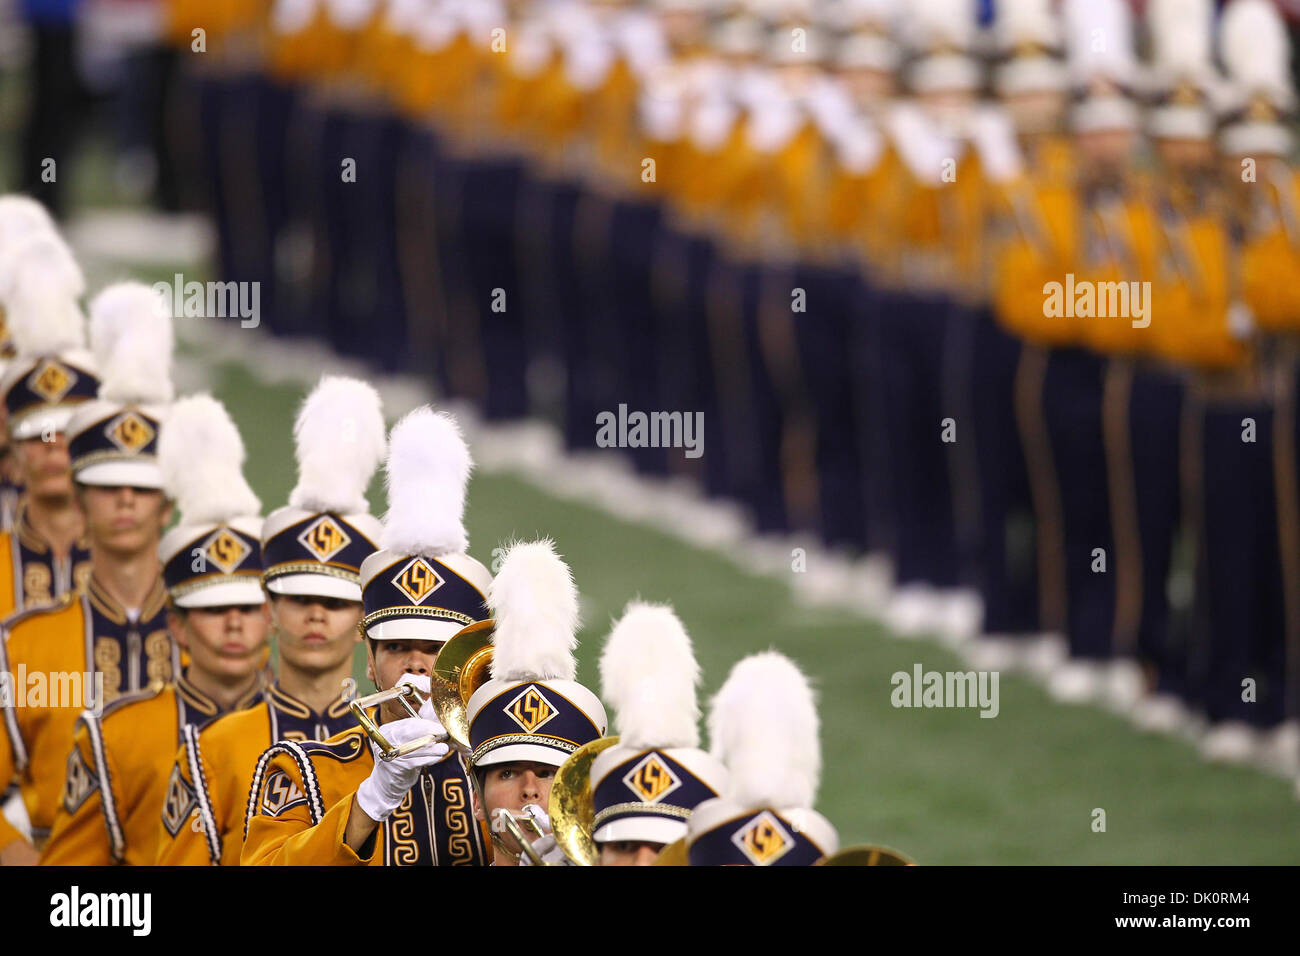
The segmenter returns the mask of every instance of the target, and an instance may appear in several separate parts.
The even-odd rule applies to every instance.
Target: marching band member
[[[821,751],[818,735],[819,723],[811,687],[795,664],[774,650],[749,656],[737,664],[713,700],[708,721],[711,753],[726,766],[728,777],[722,796],[698,804],[687,823],[686,850],[690,866],[745,865],[809,866],[838,850],[838,835],[830,822],[812,809],[821,772]]]
[[[52,233],[31,238],[6,251],[0,279],[0,295],[17,356],[8,362],[0,382],[9,430],[24,491],[18,505],[13,529],[0,536],[0,616],[48,604],[83,584],[90,569],[82,516],[75,500],[66,433],[68,421],[75,409],[98,394],[93,358],[85,348],[85,320],[76,301],[85,289],[81,272],[60,239]]]
[[[447,735],[426,701],[419,718],[406,716],[397,701],[382,703],[379,718],[385,738],[395,745],[436,738],[408,754],[385,762],[359,726],[322,741],[281,740],[264,752],[255,767],[246,810],[241,865],[481,865],[486,862],[483,837],[472,815],[472,785],[466,763],[442,741]],[[387,463],[389,506],[377,551],[364,560],[360,570],[368,675],[381,692],[411,682],[427,694],[433,665],[443,644],[461,630],[487,620],[486,596],[492,575],[468,554],[463,515],[471,459],[454,419],[424,406],[408,414],[391,431]]]
[[[1205,394],[1249,374],[1250,348],[1232,327],[1232,244],[1224,209],[1226,195],[1216,169],[1214,98],[1221,83],[1213,63],[1213,9],[1209,0],[1159,0],[1146,7],[1152,46],[1153,101],[1146,121],[1159,163],[1149,199],[1157,214],[1159,267],[1151,277],[1152,299],[1160,304],[1141,349],[1146,359],[1134,366],[1120,433],[1109,437],[1113,466],[1132,471],[1133,497],[1114,510],[1118,581],[1116,639],[1141,665],[1149,693],[1135,705],[1133,716],[1141,727],[1172,731],[1188,725],[1190,715],[1183,701],[1190,689],[1188,635],[1180,633],[1168,596],[1176,536],[1196,526],[1195,494],[1187,487],[1192,470],[1194,425],[1204,414]]]
[[[1296,103],[1288,35],[1275,6],[1262,0],[1236,0],[1225,8],[1220,25],[1220,53],[1229,81],[1218,141],[1228,184],[1228,229],[1235,250],[1232,322],[1239,336],[1250,338],[1251,362],[1197,386],[1194,396],[1203,409],[1198,418],[1193,482],[1199,539],[1197,603],[1204,637],[1195,649],[1201,665],[1193,670],[1190,692],[1212,725],[1200,743],[1202,756],[1231,763],[1267,759],[1280,730],[1286,762],[1295,767],[1295,740],[1286,745],[1287,698],[1295,696],[1286,679],[1295,676],[1295,647],[1287,649],[1288,609],[1295,610],[1297,542],[1294,403],[1294,341],[1300,325],[1300,289],[1292,279],[1300,262],[1300,191],[1292,163],[1293,135],[1284,118]],[[1247,700],[1242,682],[1248,676],[1256,682],[1256,693]]]
[[[262,530],[262,563],[279,660],[279,675],[258,705],[186,732],[176,756],[162,815],[158,865],[238,865],[247,797],[260,753],[279,740],[325,740],[356,725],[340,688],[351,673],[361,613],[360,565],[378,547],[381,523],[368,513],[365,491],[384,453],[386,439],[379,396],[370,385],[355,379],[325,376],[304,403],[294,429],[300,479],[286,506],[269,515]]]
[[[724,793],[727,777],[721,762],[699,748],[697,688],[701,676],[687,633],[670,607],[632,601],[608,637],[600,660],[602,694],[615,710],[619,742],[598,754],[591,765],[590,784],[593,800],[593,838],[599,846],[601,866],[652,865],[664,846],[686,836],[688,819],[696,805]]]
[[[604,708],[597,696],[577,681],[574,653],[578,623],[578,598],[570,569],[554,551],[553,541],[514,543],[507,551],[488,596],[495,623],[489,679],[465,702],[470,752],[476,782],[475,817],[494,828],[493,866],[518,866],[523,850],[509,831],[498,828],[498,814],[531,815],[548,831],[550,822],[545,813],[555,772],[576,748],[604,736],[607,722]],[[536,841],[535,848],[547,861],[564,858],[550,835]]]
[[[238,432],[223,406],[208,395],[198,395],[177,401],[169,412],[158,440],[158,459],[165,493],[178,504],[180,519],[158,546],[168,597],[168,627],[178,645],[188,651],[190,663],[175,683],[152,682],[147,689],[120,697],[99,713],[87,709],[78,722],[59,811],[41,858],[42,865],[154,865],[159,850],[158,816],[176,815],[188,824],[188,810],[167,778],[177,746],[191,731],[226,713],[259,703],[265,686],[262,665],[269,619],[260,582],[260,503],[241,473],[246,454]]]
[[[22,664],[30,673],[83,674],[83,682],[96,681],[94,704],[102,705],[154,683],[171,681],[179,670],[179,652],[168,634],[158,545],[170,515],[156,458],[158,432],[173,394],[171,381],[172,325],[168,311],[155,291],[134,282],[105,288],[91,304],[91,344],[101,379],[97,400],[81,403],[67,425],[78,502],[85,516],[92,570],[84,588],[47,608],[30,609],[5,621],[2,669],[11,672]],[[74,706],[36,708],[4,706],[5,735],[0,736],[0,781],[18,780],[38,847],[42,844],[54,819],[76,722],[88,695]],[[0,833],[0,847],[12,842],[13,834]]]

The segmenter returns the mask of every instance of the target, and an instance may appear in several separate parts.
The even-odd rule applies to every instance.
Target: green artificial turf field
[[[1122,720],[1099,710],[1056,705],[1028,681],[1002,675],[999,716],[987,720],[972,709],[895,709],[890,703],[892,673],[921,664],[928,670],[967,670],[959,658],[929,642],[899,641],[847,612],[800,608],[786,582],[744,573],[723,557],[580,504],[557,500],[514,475],[477,472],[471,484],[467,522],[473,555],[490,565],[493,549],[512,538],[551,535],[573,569],[583,600],[579,679],[596,686],[599,644],[629,597],[671,601],[693,638],[709,694],[718,688],[731,665],[749,652],[774,647],[790,655],[812,676],[819,689],[824,769],[818,808],[839,827],[842,843],[879,842],[901,849],[923,863],[1171,863],[1295,863],[1300,860],[1300,809],[1287,782],[1255,771],[1206,765],[1186,742],[1139,733]],[[302,388],[261,384],[239,365],[227,364],[210,370],[212,387],[240,424],[249,450],[248,474],[268,510],[283,503],[296,477],[287,438]],[[378,479],[371,488],[371,501],[381,514],[384,492]],[[1106,811],[1106,832],[1092,830],[1095,808]],[[356,673],[364,689],[364,666]]]

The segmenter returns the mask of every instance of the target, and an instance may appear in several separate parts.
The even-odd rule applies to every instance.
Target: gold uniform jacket
[[[2,708],[4,731],[0,736],[0,789],[17,781],[39,847],[53,823],[65,777],[66,760],[72,748],[75,725],[83,709],[89,708],[96,675],[102,675],[104,705],[156,682],[169,682],[180,670],[180,659],[165,624],[165,591],[159,578],[133,623],[123,608],[106,594],[92,576],[81,593],[65,595],[57,604],[20,613],[4,622],[0,653],[0,671],[14,675],[14,693]],[[0,816],[0,848],[22,836]],[[54,701],[56,683],[79,690],[78,700]],[[37,700],[31,686],[38,680],[42,696]]]
[[[467,768],[457,753],[425,769],[399,808],[378,826],[363,857],[343,842],[354,793],[375,767],[369,737],[358,727],[323,741],[280,741],[263,754],[255,770],[246,818],[241,865],[469,865],[487,865],[489,853],[482,829],[473,816],[472,785]]]
[[[157,865],[239,865],[246,808],[255,769],[264,750],[282,738],[299,742],[327,738],[357,725],[346,700],[339,699],[323,713],[319,713],[272,684],[261,703],[249,709],[224,716],[199,729],[192,726],[184,729],[181,748],[176,752],[161,816]]]
[[[87,711],[78,721],[73,748],[67,758],[67,772],[62,798],[50,837],[41,856],[41,865],[153,865],[157,858],[159,833],[157,822],[168,794],[168,776],[177,744],[187,727],[202,726],[226,711],[182,677],[173,685],[156,684],[141,692],[123,697],[105,708],[100,718]],[[260,702],[263,691],[261,683],[234,706],[235,711]]]
[[[0,534],[0,618],[31,608],[48,605],[70,592],[84,585],[90,574],[90,556],[87,544],[83,541],[75,544],[67,560],[54,555],[48,544],[28,521],[25,508],[19,505],[12,530]]]

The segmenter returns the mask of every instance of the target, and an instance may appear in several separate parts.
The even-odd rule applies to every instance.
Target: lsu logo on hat
[[[325,514],[316,520],[298,536],[297,540],[321,562],[327,561],[350,544],[352,539],[329,514]]]
[[[129,454],[137,453],[151,442],[155,436],[155,429],[144,417],[133,410],[129,410],[110,420],[105,427],[104,434],[118,449]]]
[[[792,849],[794,845],[794,840],[781,824],[775,815],[767,810],[754,817],[746,826],[732,834],[732,841],[756,867],[771,865]]]
[[[654,804],[681,786],[681,780],[656,753],[650,752],[622,778],[624,783],[638,798],[642,803]]]
[[[444,584],[443,578],[422,558],[416,557],[405,565],[401,571],[392,579],[392,583],[415,605],[420,605],[432,593]]]
[[[66,396],[76,383],[78,377],[74,371],[58,362],[50,359],[44,359],[28,378],[28,388],[48,403],[56,403]]]
[[[532,734],[560,713],[534,685],[529,685],[526,689],[514,698],[506,707],[506,714],[527,733]]]
[[[252,550],[240,537],[223,527],[217,530],[204,544],[202,553],[206,561],[214,565],[226,574],[231,574],[237,569]]]

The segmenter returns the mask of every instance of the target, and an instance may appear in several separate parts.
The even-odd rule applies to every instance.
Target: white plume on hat
[[[962,50],[970,48],[975,40],[977,25],[977,0],[913,0],[905,8],[905,36],[909,47],[923,51],[943,46],[952,46]]]
[[[1092,79],[1105,78],[1124,86],[1131,86],[1137,79],[1137,63],[1135,55],[1131,12],[1125,0],[1065,0],[1064,16],[1071,73],[1076,84],[1085,85]]]
[[[351,513],[368,511],[366,489],[386,451],[385,427],[380,396],[373,386],[358,379],[340,376],[324,376],[303,402],[295,423],[294,434],[299,478],[289,498],[289,505],[306,510]]]
[[[104,288],[91,303],[90,338],[101,380],[99,397],[106,401],[141,404],[170,402],[174,396],[170,373],[173,347],[172,320],[166,302],[158,292],[146,285],[136,282],[123,282]]]
[[[57,228],[49,212],[40,202],[27,196],[16,194],[0,195],[0,268],[3,268],[3,259],[9,246],[32,235],[57,235]]]
[[[1059,20],[1053,9],[1052,0],[997,0],[995,7],[996,16],[994,30],[998,48],[1006,50],[1023,43],[1033,43],[1054,49],[1061,45],[1061,30]]]
[[[386,474],[389,507],[385,517],[380,547],[393,552],[431,557],[451,553],[462,553],[468,548],[468,541],[463,522],[467,485],[472,465],[471,457],[456,420],[447,413],[435,413],[431,407],[423,406],[408,413],[392,429],[389,440]]]
[[[80,268],[57,236],[50,234],[39,234],[27,238],[6,252],[0,268],[0,302],[4,307],[18,355],[52,355],[67,350],[85,348],[85,318],[77,302],[84,289],[84,281]]]
[[[790,659],[773,650],[752,655],[738,662],[713,700],[708,721],[712,753],[727,766],[730,777],[728,797],[743,807],[813,808],[819,781],[821,763],[818,717],[810,682]]]
[[[578,625],[578,595],[569,567],[556,552],[553,540],[543,539],[535,542],[516,542],[509,545],[499,571],[492,581],[487,598],[495,620],[491,674],[493,680],[508,681],[537,680],[575,680],[576,662],[573,656]]]
[[[1147,8],[1147,20],[1152,41],[1153,65],[1163,77],[1172,80],[1186,79],[1201,80],[1212,74],[1212,54],[1213,9],[1212,0],[1152,0]]]
[[[1286,106],[1292,101],[1293,93],[1289,69],[1290,45],[1284,25],[1274,5],[1266,0],[1234,0],[1224,11],[1220,28],[1220,54],[1229,75],[1247,96],[1261,93],[1267,95],[1275,105]]]
[[[239,432],[224,406],[207,393],[179,399],[171,408],[158,438],[158,457],[164,491],[177,502],[183,524],[220,523],[240,516],[256,516],[262,505],[243,476],[242,467],[246,457],[245,448]]]
[[[671,606],[631,601],[607,638],[600,662],[602,697],[616,711],[620,745],[634,749],[654,747],[699,747],[697,688],[701,676],[688,635]]]

